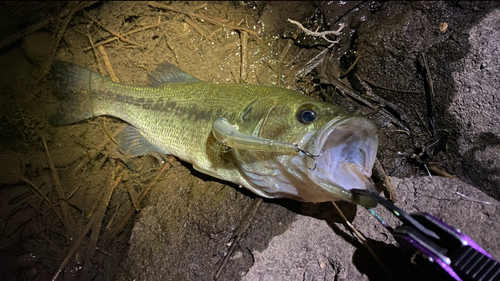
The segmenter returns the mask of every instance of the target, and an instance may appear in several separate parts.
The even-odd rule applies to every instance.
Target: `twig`
[[[101,248],[107,248],[116,236],[121,232],[132,216],[136,211],[134,207],[132,206],[127,213],[121,220],[117,225],[110,230],[108,235],[104,242],[104,247]],[[156,184],[158,180],[171,165],[167,161],[163,166],[161,170],[157,173],[156,177],[151,181],[147,187],[139,197],[137,200],[139,205],[147,195],[152,187]]]
[[[79,185],[67,196],[68,200],[72,197],[73,197],[74,194],[76,194],[76,192],[80,189],[81,185]]]
[[[203,36],[203,37],[212,41],[212,39],[211,35],[209,35],[197,24],[193,21],[188,18],[186,18],[183,20],[195,30]]]
[[[430,89],[432,99],[436,98],[435,97],[433,85],[433,81],[431,77],[431,73],[429,67],[429,66],[426,59],[425,53],[422,53],[422,57],[424,64]]]
[[[325,36],[331,34],[337,36],[341,35],[341,30],[345,27],[342,23],[337,31],[328,31],[318,32],[319,28],[315,31],[312,31],[307,29],[300,23],[296,21],[289,19],[288,20],[289,22],[294,24],[298,26],[301,29],[308,35],[316,37],[320,37],[324,39],[328,42],[332,44],[334,44],[338,43],[340,39],[335,41],[330,40]]]
[[[299,70],[295,76],[298,77],[302,77],[308,74],[321,63],[323,63],[324,62],[322,56],[324,56],[326,52],[328,52],[333,45],[332,43],[331,45],[326,48],[313,58],[307,62],[303,68]]]
[[[355,92],[355,91],[350,88],[342,83],[341,81],[336,79],[329,80],[329,82],[338,89],[341,93],[350,97],[364,104],[370,108],[376,110],[375,113],[382,109],[382,111],[391,122],[402,128],[407,131],[409,131],[408,127],[398,120],[389,112],[385,109],[384,108],[380,108],[369,101]]]
[[[392,275],[375,253],[371,247],[369,243],[364,237],[347,219],[343,213],[334,201],[332,201],[332,203],[335,208],[337,213],[342,217],[346,224],[350,227],[366,248],[375,260],[383,270],[389,278],[390,280],[395,281],[394,277]]]
[[[141,211],[140,210],[140,205],[137,199],[137,197],[133,191],[133,187],[131,185],[127,185],[127,190],[129,194],[129,196],[132,202],[132,204],[137,212]]]
[[[431,130],[432,131],[434,132],[438,130],[435,120],[434,104],[435,96],[433,85],[433,81],[431,75],[431,74],[428,63],[427,62],[425,53],[422,53],[422,58],[426,73],[427,80],[430,92],[429,104],[428,105],[429,115]]]
[[[405,125],[395,118],[393,116],[385,107],[389,107],[398,114],[401,119],[406,119],[406,115],[405,115],[403,110],[402,110],[397,106],[391,102],[390,102],[375,94],[371,87],[364,81],[358,77],[356,73],[353,74],[366,91],[365,94],[368,98],[382,105],[382,109],[388,116],[392,117],[391,121],[393,120],[397,120],[396,124],[401,127],[408,131],[410,130],[405,126]]]
[[[35,195],[42,201],[46,203],[47,207],[52,208],[53,208],[52,204],[50,201],[41,191],[36,185],[27,179],[23,177],[22,176],[21,180],[28,184],[33,190],[32,190]]]
[[[449,178],[458,179],[458,178],[440,169],[436,166],[432,165],[434,166],[429,166],[428,169],[436,173],[441,176]]]
[[[160,26],[165,24],[168,22],[162,22],[164,23],[159,23],[150,25],[125,33],[121,35],[122,37],[126,36],[142,31]],[[117,40],[121,38],[116,37],[112,37],[112,38],[105,40],[95,44],[95,47],[99,47],[99,46],[107,44]],[[87,47],[87,48],[83,50],[87,51],[93,48],[91,47]]]
[[[215,275],[214,276],[214,280],[217,280],[222,272],[222,271],[227,263],[238,243],[241,239],[243,232],[244,234],[251,224],[252,220],[263,201],[263,198],[257,198],[252,204],[247,212],[244,216],[240,224],[229,241],[233,240],[229,249],[219,267]]]
[[[69,261],[77,249],[83,241],[87,234],[94,225],[97,220],[98,216],[96,215],[92,215],[94,216],[91,216],[89,221],[83,230],[77,238],[73,242],[69,248],[67,253],[63,261],[54,275],[51,280],[51,281],[55,281],[57,279],[69,262]],[[109,185],[108,190],[112,192],[115,186],[111,185]],[[109,201],[106,196],[103,201]],[[100,206],[103,207],[105,212],[105,207],[104,205]],[[121,176],[118,178],[121,179]],[[114,174],[113,172],[113,176],[114,178]],[[109,194],[109,192],[105,193]],[[107,207],[107,202],[106,205]]]
[[[63,222],[67,231],[72,234],[75,229],[73,221],[70,214],[69,205],[66,198],[64,190],[61,185],[57,172],[54,166],[45,140],[42,135],[43,146],[44,145],[50,168],[55,187],[58,194],[62,212]]]
[[[34,191],[33,191],[38,198],[44,202],[47,206],[48,207],[53,210],[55,214],[60,220],[64,222],[63,218],[61,216],[58,211],[52,203],[41,191],[34,183],[23,177],[20,179],[22,180],[28,184]]]
[[[105,228],[106,230],[111,228],[111,227],[113,224],[120,207],[120,203],[118,203],[115,208],[116,208],[115,212],[114,212]]]
[[[89,42],[93,51],[94,56],[97,63],[98,64],[99,72],[101,75],[105,75],[104,69],[102,66],[101,60],[98,53],[89,31],[87,28],[87,36],[89,40]],[[94,116],[93,107],[93,103],[91,100],[91,113],[92,117]]]
[[[141,47],[145,47],[143,45],[136,43],[127,39],[120,35],[115,32],[114,32],[105,26],[97,20],[91,16],[91,15],[84,11],[84,15],[91,19],[93,22],[97,24],[103,28],[111,34],[125,42]]]
[[[347,70],[340,75],[341,80],[342,79],[352,70],[359,60],[361,56],[361,52],[359,52],[356,57],[354,61]]]
[[[56,31],[55,35],[55,39],[51,48],[52,52],[51,56],[47,59],[46,64],[42,66],[43,72],[41,73],[47,74],[51,66],[56,54],[60,42],[65,33],[67,27],[74,15],[77,11],[86,6],[94,3],[86,2],[81,2],[75,1],[77,2],[70,2],[67,7],[71,7],[70,11],[60,28]],[[40,82],[41,80],[45,75],[40,78]]]
[[[113,138],[105,138],[103,142],[97,146],[97,147],[94,153],[90,154],[88,158],[86,159],[87,161],[82,160],[73,170],[73,174],[74,174],[85,164],[92,159],[94,159],[106,146],[111,140],[112,142],[114,137],[115,137],[127,126],[129,125],[125,124],[122,124],[113,134],[112,136]]]
[[[381,175],[383,177],[382,179],[386,188],[386,192],[387,192],[386,196],[391,202],[396,203],[397,201],[396,193],[394,187],[391,182],[379,160],[376,157],[375,162],[375,166],[377,170]]]
[[[411,136],[410,132],[404,130],[400,130],[396,129],[394,130],[380,130],[381,132],[386,133],[391,133],[395,132],[404,133],[407,135],[409,136],[407,137],[411,137]]]
[[[247,77],[247,62],[248,52],[247,47],[248,35],[245,31],[241,31],[240,33],[241,41],[241,56],[240,75],[240,83],[246,83]]]
[[[175,12],[184,14],[192,18],[198,18],[217,25],[224,26],[230,28],[234,30],[243,31],[247,32],[253,35],[259,40],[261,40],[257,33],[255,31],[245,28],[229,24],[228,25],[229,20],[218,18],[206,16],[202,16],[194,13],[182,11],[178,9],[171,6],[152,1],[151,0],[148,4],[148,5],[154,8],[173,11]]]
[[[489,205],[494,204],[491,202],[487,201],[483,201],[475,199],[473,199],[466,195],[459,192],[454,192],[454,194],[458,195],[464,198],[468,201],[472,202],[479,203],[487,205]],[[498,203],[494,203],[495,204],[493,205],[498,205]]]
[[[364,104],[370,108],[371,109],[376,109],[377,107],[369,101],[360,95],[340,81],[341,80],[336,79],[332,79],[328,81],[338,90],[343,94],[348,96]]]
[[[432,175],[429,170],[426,163],[423,164],[430,178],[432,178]]]
[[[278,60],[276,61],[277,65],[277,86],[280,87],[281,87],[281,65],[285,59],[291,47],[294,43],[295,40],[298,36],[298,32],[299,34],[300,30],[301,29],[297,28],[296,32],[294,32],[292,36],[293,40],[288,40],[287,44],[282,50]]]
[[[107,55],[105,51],[103,46],[99,46],[98,49],[101,54],[103,60],[106,66],[106,68],[109,74],[112,81],[118,83],[120,82],[114,71]]]
[[[94,254],[99,236],[103,220],[110,200],[113,193],[117,186],[121,181],[123,174],[124,173],[120,173],[115,180],[115,174],[118,173],[122,166],[118,164],[112,172],[110,179],[111,179],[111,184],[109,184],[100,200],[100,205],[94,215],[96,216],[94,224],[91,230],[90,239],[88,243],[85,260],[90,264],[90,259]]]
[[[277,62],[277,71],[278,75],[277,76],[278,80],[277,83],[278,87],[281,87],[281,65],[284,61],[295,41],[298,37],[301,29],[299,26],[291,36],[293,40],[288,40],[287,45],[282,49],[281,53]],[[315,9],[313,15],[317,13],[319,9]],[[320,63],[316,63],[314,67],[315,67]],[[308,72],[309,73],[310,69]]]
[[[216,29],[209,34],[209,37],[212,38],[213,38],[214,35],[223,29],[223,27],[220,27]]]
[[[209,21],[210,22],[214,21],[218,23],[219,24],[224,23],[228,23],[231,21],[227,19],[217,18],[218,17],[202,16],[194,13],[183,11],[179,9],[172,6],[167,5],[159,3],[154,1],[150,1],[149,3],[148,1],[148,5],[154,8],[173,11],[179,13],[192,17],[200,18],[200,19]]]
[[[355,73],[353,75],[359,82],[365,90],[365,95],[370,99],[384,106],[384,107],[388,106],[392,108],[400,117],[404,117],[403,109],[402,111],[399,107],[392,103],[386,100],[378,95],[374,93],[373,89],[362,79]]]
[[[382,89],[395,92],[409,93],[416,94],[421,94],[421,92],[417,91],[406,90],[396,89],[385,87],[378,84],[367,78],[363,78],[359,77],[363,80],[373,86],[373,87]]]

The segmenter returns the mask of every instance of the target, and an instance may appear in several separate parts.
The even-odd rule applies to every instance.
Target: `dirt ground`
[[[446,93],[451,72],[447,63],[463,57],[468,48],[459,35],[499,4],[492,2],[388,2],[198,2],[11,2],[0,3],[0,92],[0,280],[107,280],[111,279],[164,280],[211,280],[229,248],[228,242],[257,197],[246,190],[199,173],[170,155],[167,164],[161,164],[153,157],[127,158],[119,153],[108,135],[119,130],[124,122],[113,118],[101,117],[70,126],[52,127],[47,121],[58,104],[45,78],[54,59],[73,62],[129,85],[147,85],[147,74],[159,63],[168,61],[195,77],[210,83],[246,83],[290,88],[325,101],[341,105],[353,114],[366,116],[380,127],[378,160],[389,176],[404,178],[427,175],[431,167],[450,173],[499,199],[498,185],[488,177],[486,168],[471,164],[459,153],[457,121],[443,113],[450,100]],[[264,250],[271,238],[285,232],[298,213],[338,224],[343,223],[329,204],[306,204],[285,200],[265,200],[236,251],[221,275],[220,280],[237,280],[253,265],[251,250]],[[291,18],[313,31],[338,30],[340,23],[345,25],[338,43],[332,46],[325,39],[307,35],[295,25],[286,21]],[[357,206],[340,203],[341,207],[352,220]],[[436,95],[430,99],[429,72],[435,81]],[[427,73],[422,53],[426,53],[431,66]],[[161,272],[148,270],[152,264],[163,268]],[[373,180],[380,183],[377,172]],[[146,190],[145,200],[139,201]]]

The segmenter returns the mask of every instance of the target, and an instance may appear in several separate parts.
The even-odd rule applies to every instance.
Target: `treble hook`
[[[322,155],[324,151],[323,150],[320,154],[316,155],[313,154],[300,148],[298,145],[299,144],[294,144],[294,148],[295,148],[297,152],[301,152],[305,154],[307,156],[311,158],[314,162],[314,166],[311,170],[311,168],[308,168],[312,171],[315,170],[317,166],[316,162],[316,158],[321,156]]]

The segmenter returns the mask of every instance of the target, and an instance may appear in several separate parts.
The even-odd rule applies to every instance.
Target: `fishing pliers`
[[[415,256],[422,258],[435,269],[451,277],[451,280],[496,281],[500,280],[500,263],[490,254],[482,248],[469,237],[465,235],[458,229],[452,227],[442,221],[427,213],[421,212],[409,214],[399,208],[389,201],[372,191],[364,190],[353,190],[354,194],[361,196],[367,196],[373,199],[386,208],[402,222],[402,225],[393,228],[386,223],[372,208],[367,209],[394,237],[400,246]]]

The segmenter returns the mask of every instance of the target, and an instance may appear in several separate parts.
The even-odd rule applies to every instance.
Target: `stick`
[[[359,60],[361,56],[361,52],[359,53],[358,53],[355,59],[355,60],[346,71],[341,74],[340,77],[342,79],[352,70]]]
[[[138,201],[134,191],[133,192],[133,187],[131,185],[127,185],[127,190],[129,194],[130,199],[131,199],[132,204],[137,212],[141,211],[140,210],[140,203]]]
[[[100,26],[113,35],[126,42],[140,47],[144,47],[143,45],[136,43],[125,38],[109,29],[101,23],[91,16],[91,15],[84,11],[85,16],[86,16],[92,20],[92,21]]]
[[[225,26],[234,30],[244,31],[249,33],[257,37],[257,39],[261,40],[257,33],[251,30],[246,28],[240,27],[234,25],[228,24],[229,20],[212,17],[204,16],[199,15],[194,13],[182,11],[176,8],[167,5],[152,1],[151,1],[147,3],[150,7],[166,10],[168,10],[184,14],[191,17],[192,18],[198,18],[217,25]]]
[[[364,237],[347,219],[343,213],[334,201],[332,201],[333,206],[335,207],[336,211],[344,220],[346,224],[350,227],[366,248],[375,260],[383,270],[389,278],[390,280],[395,281],[394,277],[392,275],[375,253],[372,249],[369,243]]]
[[[458,178],[440,169],[436,166],[432,165],[433,166],[429,166],[428,169],[436,173],[441,176],[449,178],[458,179]]]
[[[248,35],[245,31],[241,31],[240,33],[241,39],[241,56],[240,75],[240,83],[246,83],[247,77],[247,70],[246,72],[247,66],[247,60],[248,55],[247,52],[247,47]]]
[[[121,232],[132,216],[136,211],[133,205],[128,212],[122,219],[114,228],[110,230],[107,238],[104,243],[104,246],[107,248],[115,237]],[[171,165],[169,163],[165,163],[162,168],[157,174],[156,176],[150,183],[137,200],[140,205],[142,201],[146,196],[150,190],[156,183],[158,180]]]
[[[77,2],[70,2],[67,6],[71,7],[70,11],[68,15],[59,29],[55,33],[56,36],[51,49],[53,50],[51,55],[45,63],[47,64],[42,67],[43,71],[41,72],[46,74],[50,68],[57,52],[58,47],[61,40],[65,33],[67,27],[69,23],[73,17],[76,12],[85,6],[93,4],[95,2],[81,2],[75,1]],[[41,77],[39,82],[42,80],[45,75]]]
[[[375,113],[376,111],[377,113],[380,108],[379,108],[363,97],[358,94],[353,90],[347,86],[343,84],[340,80],[336,79],[331,79],[333,80],[328,81],[337,88],[341,93],[350,97],[364,104],[370,108],[372,109],[376,109]],[[382,112],[386,115],[386,117],[390,119],[392,123],[393,123],[407,131],[409,131],[409,129],[401,122],[392,116],[386,109],[382,108]]]
[[[236,246],[241,239],[243,233],[248,229],[251,224],[252,220],[263,201],[262,198],[257,198],[252,204],[248,211],[243,218],[242,221],[231,238],[230,240],[234,238],[234,239],[228,251],[214,276],[214,280],[217,280],[222,272]]]
[[[97,146],[96,152],[90,155],[87,161],[82,160],[73,170],[73,174],[74,174],[85,164],[89,161],[97,156],[97,154],[101,152],[106,146],[110,141],[113,141],[113,138],[117,136],[119,132],[124,129],[127,125],[128,124],[122,124],[113,134],[112,138],[105,138],[103,142]]]
[[[328,42],[332,44],[334,44],[338,43],[340,39],[335,41],[330,40],[325,36],[331,34],[336,36],[341,35],[341,30],[345,27],[342,23],[337,31],[330,31],[316,32],[319,28],[315,31],[310,31],[312,30],[307,29],[300,23],[296,21],[289,19],[288,18],[288,22],[289,22],[296,25],[301,29],[308,35],[316,37],[320,37],[324,39]]]
[[[80,245],[83,241],[83,240],[94,224],[97,220],[98,215],[94,215],[92,216],[91,216],[89,221],[83,230],[77,238],[69,248],[65,258],[52,278],[51,281],[55,281],[59,276],[69,262],[70,258],[72,257],[76,250]],[[114,188],[109,188],[111,191],[112,194],[112,190],[116,187],[109,185]],[[121,179],[121,176],[119,176],[119,179]],[[119,181],[115,181],[115,183],[117,182]],[[108,200],[109,202],[109,199],[105,199]]]
[[[394,187],[391,182],[385,171],[385,170],[378,159],[377,157],[375,160],[375,165],[377,169],[382,175],[384,183],[386,188],[386,192],[388,193],[388,197],[386,193],[386,196],[391,202],[396,203],[397,201],[396,193]]]
[[[47,206],[48,207],[53,210],[56,216],[62,221],[64,221],[63,219],[55,207],[51,202],[41,191],[36,185],[27,179],[23,177],[20,179],[25,182],[34,190],[33,192],[38,198],[44,202]]]
[[[112,172],[111,178],[111,182],[106,189],[103,196],[99,207],[93,216],[96,216],[93,227],[91,229],[90,241],[88,241],[88,245],[85,259],[90,265],[90,258],[94,255],[101,228],[102,223],[110,200],[113,193],[117,186],[121,181],[123,174],[124,173],[120,173],[115,180],[115,173],[118,173],[121,168],[121,165],[117,165],[115,169]]]
[[[326,48],[313,58],[307,62],[303,68],[299,70],[295,76],[296,77],[300,77],[304,76],[308,74],[321,63],[325,62],[324,61],[322,56],[324,56],[327,52],[334,45],[332,44]]]
[[[211,35],[209,35],[197,24],[193,21],[188,18],[185,18],[184,21],[205,38],[210,40],[213,41]]]
[[[120,82],[114,71],[107,55],[105,51],[103,46],[99,46],[98,49],[101,54],[103,60],[106,66],[107,70],[110,75],[110,77],[113,82],[120,83]]]
[[[371,109],[376,109],[376,106],[366,99],[358,94],[339,80],[335,79],[328,81],[337,88],[341,93],[350,97],[364,104],[370,108]]]
[[[160,23],[155,24],[146,26],[123,34],[122,37],[127,36],[132,34],[159,26],[167,23],[168,22],[164,22],[160,24]],[[121,38],[118,37],[115,37],[108,39],[95,44],[95,47],[99,47],[99,46],[107,44],[117,40]],[[83,50],[87,51],[93,48],[91,47],[87,47],[87,48]]]
[[[433,86],[433,82],[430,71],[429,66],[427,62],[425,53],[422,53],[422,58],[426,72],[427,80],[429,86],[430,94],[429,102],[428,107],[431,130],[433,133],[438,130],[437,125],[435,121],[435,114],[434,105],[435,95]]]
[[[385,87],[378,84],[367,78],[363,78],[361,79],[372,85],[373,87],[382,89],[390,91],[406,93],[419,94],[421,94],[421,92],[417,91],[406,90],[396,89]]]
[[[43,146],[44,145],[49,163],[49,165],[54,183],[58,195],[62,212],[63,220],[66,229],[69,233],[73,233],[74,229],[74,223],[71,217],[69,209],[69,205],[66,198],[64,190],[61,185],[61,183],[56,170],[54,166],[45,140],[42,135]]]

